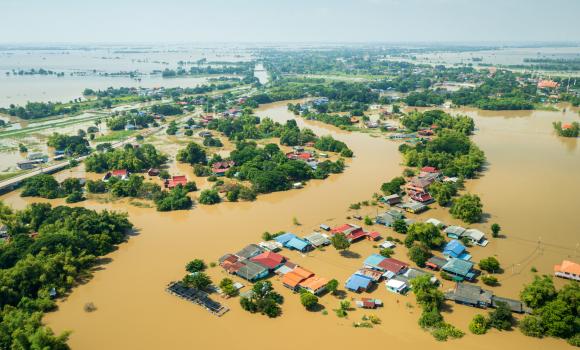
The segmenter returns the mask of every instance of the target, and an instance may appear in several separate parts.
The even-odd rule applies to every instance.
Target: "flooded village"
[[[580,51],[576,45],[519,46],[307,45],[102,45],[92,47],[58,46],[45,48],[0,46],[0,330],[0,348],[86,349],[251,348],[264,344],[282,349],[325,347],[338,349],[386,347],[444,349],[571,349],[580,345],[580,144],[580,81],[576,81]]]

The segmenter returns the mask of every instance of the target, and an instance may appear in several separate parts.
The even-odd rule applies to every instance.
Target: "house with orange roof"
[[[546,89],[554,89],[558,87],[559,85],[558,83],[552,80],[539,80],[537,84],[538,89],[539,88]]]
[[[301,267],[297,266],[295,269],[287,273],[283,276],[282,281],[283,285],[293,290],[296,290],[300,283],[309,278],[315,275],[311,272]]]
[[[580,264],[567,260],[563,260],[561,264],[554,266],[554,272],[557,277],[559,277],[573,280],[580,281]]]
[[[299,283],[299,287],[303,288],[308,291],[316,295],[321,293],[325,291],[328,280],[325,278],[314,276],[312,276],[303,281]]]

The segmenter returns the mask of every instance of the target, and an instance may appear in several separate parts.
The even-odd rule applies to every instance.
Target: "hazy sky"
[[[0,42],[215,42],[356,42],[379,41],[391,42],[414,41],[580,41],[580,0],[305,0],[76,0],[0,0]]]

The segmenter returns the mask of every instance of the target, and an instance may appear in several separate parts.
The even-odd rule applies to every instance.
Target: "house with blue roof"
[[[372,280],[371,278],[363,275],[358,274],[354,273],[356,274],[351,275],[347,281],[346,280],[345,288],[351,291],[358,292],[366,291],[371,285],[373,281]]]
[[[274,238],[275,241],[283,245],[284,245],[292,239],[295,238],[297,238],[297,236],[291,233],[287,232]]]
[[[468,260],[467,261],[471,259],[471,255],[470,255],[466,252],[466,248],[460,241],[456,240],[452,240],[446,244],[443,250],[443,255],[448,258],[456,258],[464,260]]]
[[[452,275],[454,280],[457,281],[469,280],[470,281],[475,278],[475,274],[472,270],[474,263],[464,260],[455,258],[451,258],[442,268],[442,270]]]
[[[384,270],[383,268],[378,265],[385,259],[382,255],[378,254],[373,254],[368,257],[365,260],[363,264],[365,267],[370,268],[376,270]]]
[[[301,252],[305,252],[311,249],[312,246],[307,241],[297,237],[294,237],[284,244],[285,248],[296,250]]]

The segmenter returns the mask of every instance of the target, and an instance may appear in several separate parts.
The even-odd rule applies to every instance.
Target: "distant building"
[[[541,89],[554,89],[558,87],[559,87],[559,83],[556,82],[552,80],[539,80],[537,84],[537,87]]]
[[[560,264],[554,266],[554,274],[558,277],[580,281],[580,264],[571,261],[565,260]]]

